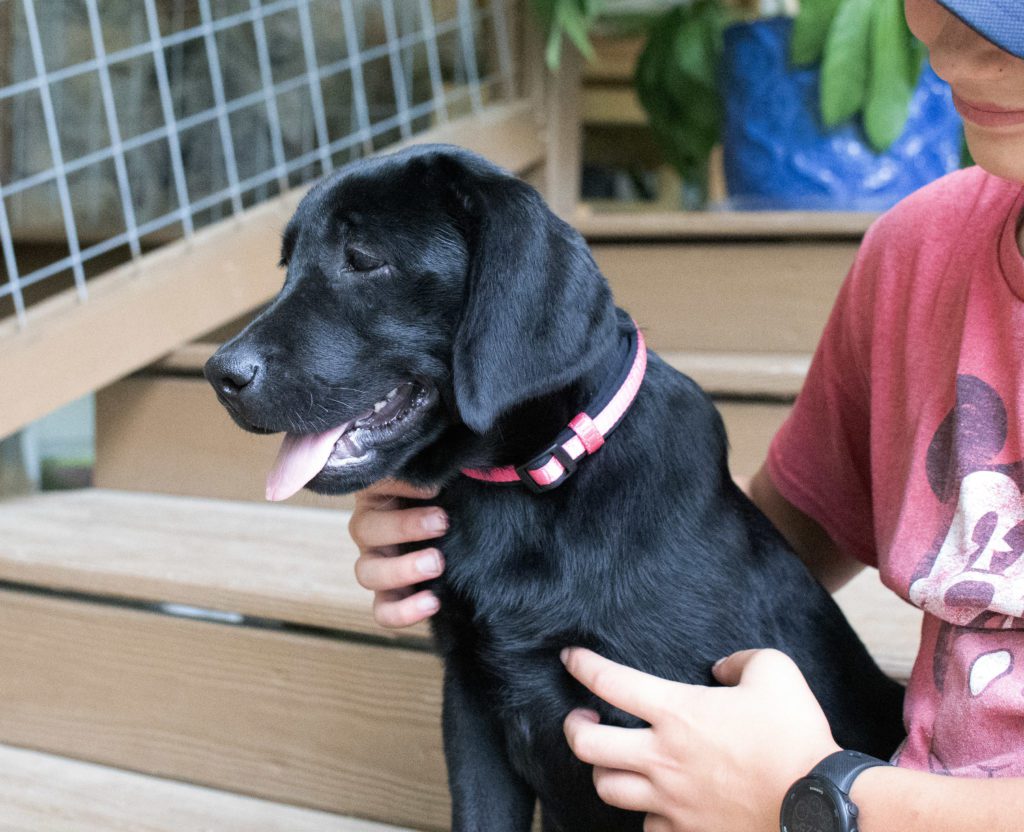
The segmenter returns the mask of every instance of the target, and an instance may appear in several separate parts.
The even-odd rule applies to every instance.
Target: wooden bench
[[[0,742],[270,801],[423,830],[446,830],[449,813],[440,737],[440,668],[423,625],[399,632],[380,630],[371,619],[369,595],[355,584],[352,567],[357,553],[347,534],[346,512],[130,493],[93,489],[0,501],[0,665]],[[919,616],[865,573],[839,594],[839,601],[887,672],[906,678],[916,649]],[[74,779],[53,789],[75,789]],[[30,766],[19,778],[35,779]]]

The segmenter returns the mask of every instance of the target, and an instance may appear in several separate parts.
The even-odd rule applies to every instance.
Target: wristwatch
[[[856,751],[840,751],[826,757],[805,777],[797,781],[789,788],[782,805],[780,823],[780,832],[857,832],[858,807],[849,799],[849,792],[856,777],[867,768],[890,765],[884,761]]]

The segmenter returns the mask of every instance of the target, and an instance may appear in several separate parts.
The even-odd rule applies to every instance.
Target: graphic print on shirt
[[[908,589],[911,601],[943,621],[935,647],[932,676],[941,698],[930,749],[930,766],[937,773],[965,773],[973,768],[976,776],[994,776],[1020,759],[1020,726],[1006,723],[1005,713],[1019,714],[1024,702],[1024,534],[1024,460],[993,463],[1005,446],[1009,421],[1005,404],[993,387],[972,375],[957,376],[956,404],[940,424],[928,448],[926,466],[929,483],[936,497],[953,509],[948,526],[919,564]],[[975,763],[980,740],[988,756],[983,763]]]

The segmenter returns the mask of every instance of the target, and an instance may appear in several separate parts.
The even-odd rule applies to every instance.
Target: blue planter
[[[731,207],[740,209],[883,210],[916,189],[960,166],[961,124],[947,85],[926,65],[911,104],[908,123],[901,137],[883,154],[876,154],[867,142],[858,117],[826,133],[820,122],[819,68],[791,69],[788,58],[792,21],[786,17],[733,25],[725,31],[723,91],[725,99],[724,162]]]

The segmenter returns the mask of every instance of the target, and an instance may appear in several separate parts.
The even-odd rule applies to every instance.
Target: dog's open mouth
[[[431,390],[416,382],[405,382],[392,390],[370,409],[353,419],[320,434],[286,434],[274,466],[268,476],[266,495],[268,500],[276,501],[285,500],[293,495],[325,469],[357,465],[370,459],[374,448],[400,435],[415,415],[422,411],[434,399]]]

